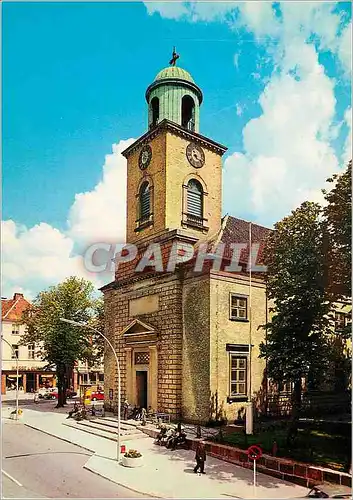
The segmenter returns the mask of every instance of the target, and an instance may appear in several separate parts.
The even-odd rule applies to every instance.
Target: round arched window
[[[148,182],[146,181],[141,185],[139,193],[139,201],[140,213],[139,215],[140,223],[148,220],[149,219],[151,210],[150,211],[151,206],[150,193],[150,187]]]
[[[193,131],[195,130],[195,103],[192,97],[188,95],[185,95],[182,99],[181,109],[182,115],[182,126],[187,129]]]
[[[191,179],[188,183],[187,188],[187,215],[189,220],[193,222],[202,224],[203,218],[203,189],[201,183],[195,179]]]

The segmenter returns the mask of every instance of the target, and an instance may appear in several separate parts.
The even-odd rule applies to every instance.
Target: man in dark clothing
[[[205,474],[204,470],[204,466],[206,459],[205,441],[200,441],[197,445],[195,457],[196,461],[196,465],[194,469],[194,473],[198,473],[197,472],[199,468],[201,474]]]
[[[72,416],[78,413],[79,412],[79,408],[77,403],[75,401],[73,410],[70,411],[68,416],[67,419],[74,417]]]

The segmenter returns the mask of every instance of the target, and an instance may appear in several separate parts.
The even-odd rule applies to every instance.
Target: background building
[[[13,349],[5,342],[2,342],[2,371],[1,382],[2,394],[6,394],[6,390],[16,389],[16,356],[19,361],[19,388],[25,392],[31,392],[36,390],[41,387],[55,386],[55,372],[46,370],[46,362],[42,361],[38,353],[39,349],[39,345],[24,346],[20,344],[21,335],[25,334],[25,325],[22,324],[22,315],[25,310],[30,304],[21,293],[15,293],[12,299],[2,299],[2,336],[11,345]]]
[[[76,366],[74,370],[73,381],[73,385],[75,392],[82,386],[88,386],[90,385],[104,387],[104,370],[103,359],[98,361],[91,367],[87,362],[83,362],[79,361]]]

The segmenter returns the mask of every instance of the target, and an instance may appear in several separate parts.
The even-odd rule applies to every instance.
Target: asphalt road
[[[83,468],[91,453],[79,447],[27,427],[21,423],[3,421],[2,428],[2,493],[1,498],[124,498],[142,498],[142,496],[115,484]]]

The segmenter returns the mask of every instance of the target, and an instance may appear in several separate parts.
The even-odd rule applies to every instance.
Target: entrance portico
[[[137,319],[136,319],[126,327],[122,333],[125,341],[126,365],[126,396],[129,402],[134,405],[146,408],[151,407],[156,411],[157,409],[158,373],[157,334],[153,327]]]

